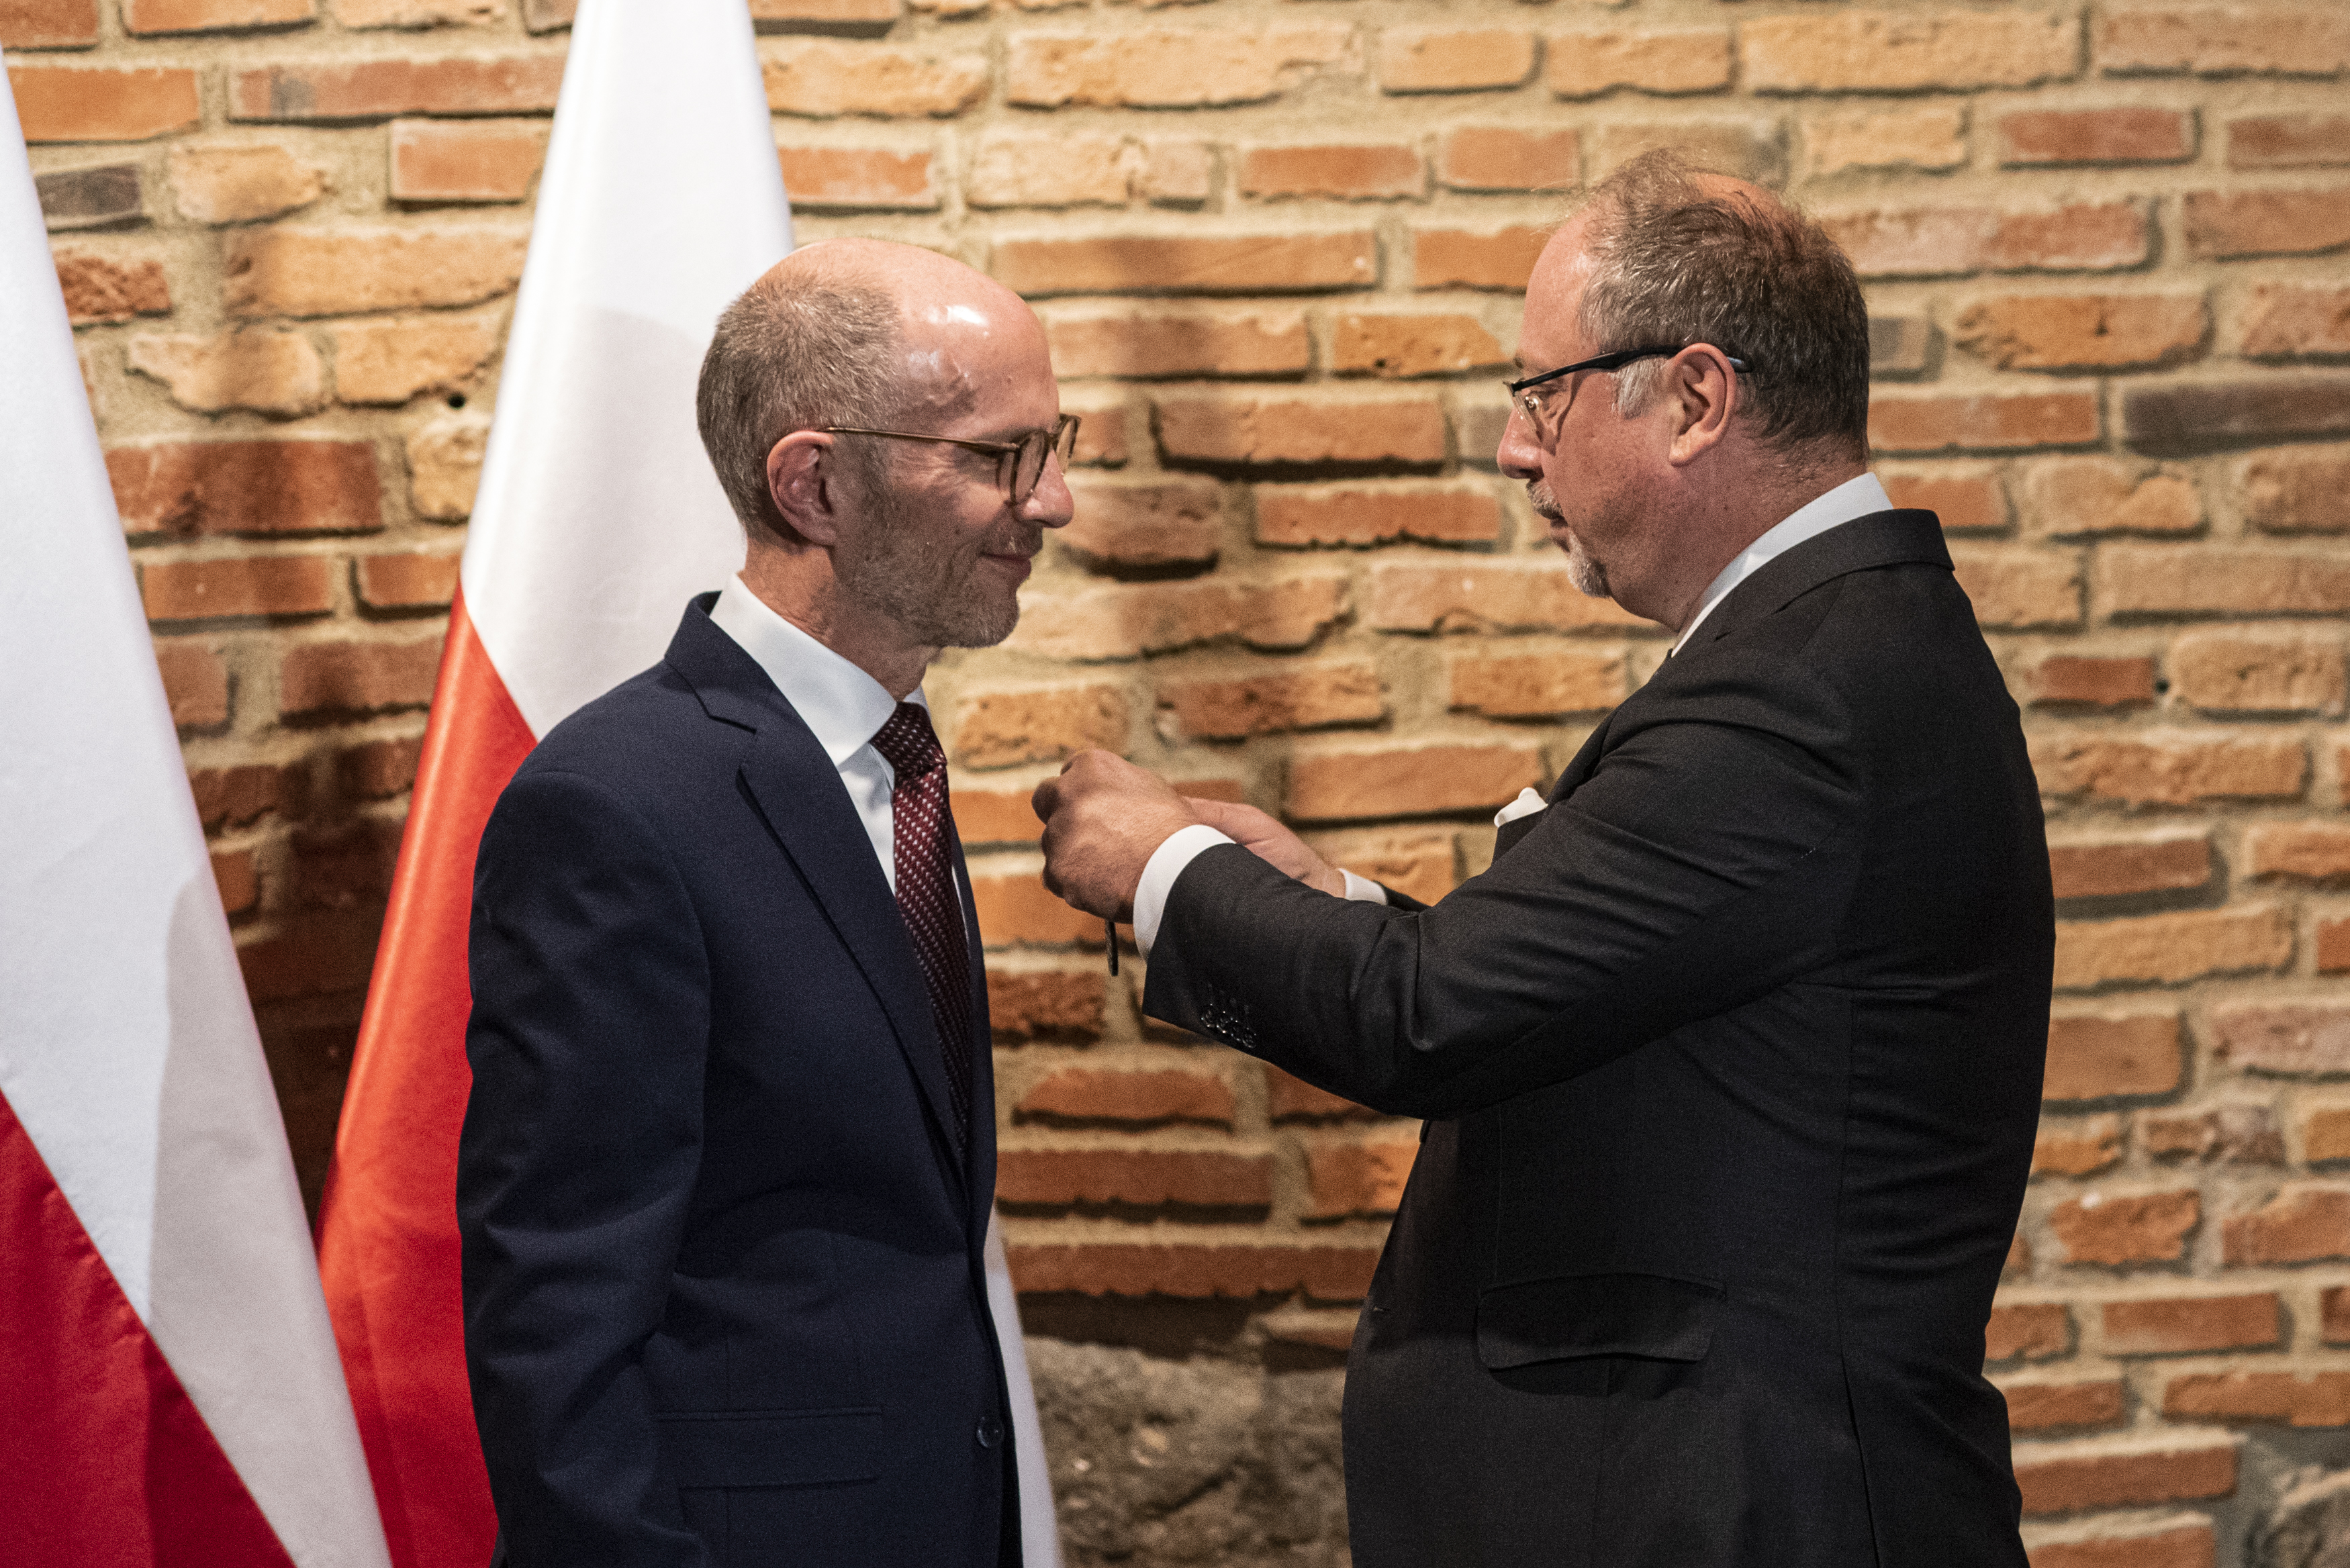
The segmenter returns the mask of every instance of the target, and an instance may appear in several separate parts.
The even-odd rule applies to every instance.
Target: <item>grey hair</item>
[[[839,425],[870,427],[889,425],[899,400],[899,380],[892,368],[900,330],[899,301],[881,286],[859,280],[790,274],[754,286],[721,314],[701,369],[695,405],[702,443],[730,504],[752,542],[776,545],[799,539],[777,509],[767,484],[766,460],[775,444],[792,431]],[[853,441],[834,448],[868,489],[887,472],[886,442]]]
[[[1767,194],[1708,192],[1695,179],[1700,171],[1667,149],[1633,159],[1594,189],[1586,208],[1594,214],[1586,244],[1595,265],[1582,300],[1579,327],[1586,343],[1612,349],[1706,342],[1749,365],[1739,382],[1741,412],[1765,443],[1788,453],[1827,445],[1866,457],[1869,359],[1866,304],[1849,260],[1816,222]],[[1660,385],[1669,360],[1646,360],[1628,367],[1616,379],[1617,408],[1626,414],[1645,407]]]

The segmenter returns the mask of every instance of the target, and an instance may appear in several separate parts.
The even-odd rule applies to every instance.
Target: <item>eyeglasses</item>
[[[1544,428],[1543,398],[1535,389],[1583,370],[1613,371],[1642,359],[1677,355],[1690,345],[1633,348],[1604,354],[1507,384],[1513,401],[1523,409],[1538,431]],[[1724,356],[1731,369],[1742,374],[1748,372],[1748,364],[1741,358]]]
[[[1057,455],[1066,472],[1071,459],[1080,421],[1079,415],[1063,414],[1050,430],[1036,430],[1024,433],[1017,442],[997,442],[895,431],[850,427],[823,427],[823,433],[851,433],[952,445],[997,456],[997,480],[1011,507],[1017,508],[1029,499],[1043,477],[1049,457]]]

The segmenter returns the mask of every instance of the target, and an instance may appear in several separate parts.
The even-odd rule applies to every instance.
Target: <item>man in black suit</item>
[[[962,265],[910,246],[844,240],[804,248],[774,268],[720,319],[697,400],[704,443],[749,540],[740,576],[691,604],[664,660],[560,723],[531,753],[500,799],[480,847],[471,936],[473,1091],[463,1129],[458,1190],[471,1386],[506,1554],[515,1568],[1017,1564],[1021,1554],[1006,1380],[983,1281],[995,1166],[988,1021],[978,933],[920,680],[941,646],[987,646],[1009,635],[1041,533],[1072,515],[1062,468],[1071,442],[1039,324],[1018,297]]]
[[[1357,1564],[2022,1568],[2002,1398],[1981,1375],[1984,1325],[2027,1178],[2044,1046],[2054,930],[2043,822],[2014,709],[1929,513],[1891,509],[1866,467],[1866,310],[1849,265],[1822,232],[1762,191],[1651,155],[1606,181],[1548,244],[1531,279],[1503,469],[1523,482],[1580,585],[1680,634],[1673,656],[1591,735],[1548,794],[1503,827],[1492,867],[1427,909],[1336,871],[1261,813],[1187,800],[1106,753],[1086,753],[1038,791],[1051,885],[1084,909],[1132,913],[1150,956],[1144,1007],[1383,1111],[1426,1117],[1422,1147],[1353,1344],[1344,1419],[1349,1511]]]

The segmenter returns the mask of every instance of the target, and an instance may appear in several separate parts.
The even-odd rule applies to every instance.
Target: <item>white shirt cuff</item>
[[[1382,885],[1341,867],[1346,899],[1356,901],[1364,901],[1385,905],[1388,902],[1386,889]]]
[[[1154,945],[1167,900],[1177,879],[1193,858],[1209,847],[1237,842],[1226,835],[1203,824],[1194,824],[1167,837],[1154,852],[1146,865],[1133,897],[1133,929],[1139,951],[1147,961]]]

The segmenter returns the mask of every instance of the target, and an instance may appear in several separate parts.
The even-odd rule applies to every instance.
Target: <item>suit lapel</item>
[[[935,1021],[912,941],[858,816],[829,758],[795,711],[748,654],[708,619],[706,598],[694,603],[671,648],[668,662],[691,683],[712,720],[755,731],[739,768],[742,785],[875,993],[941,1136],[957,1180],[967,1182]]]

